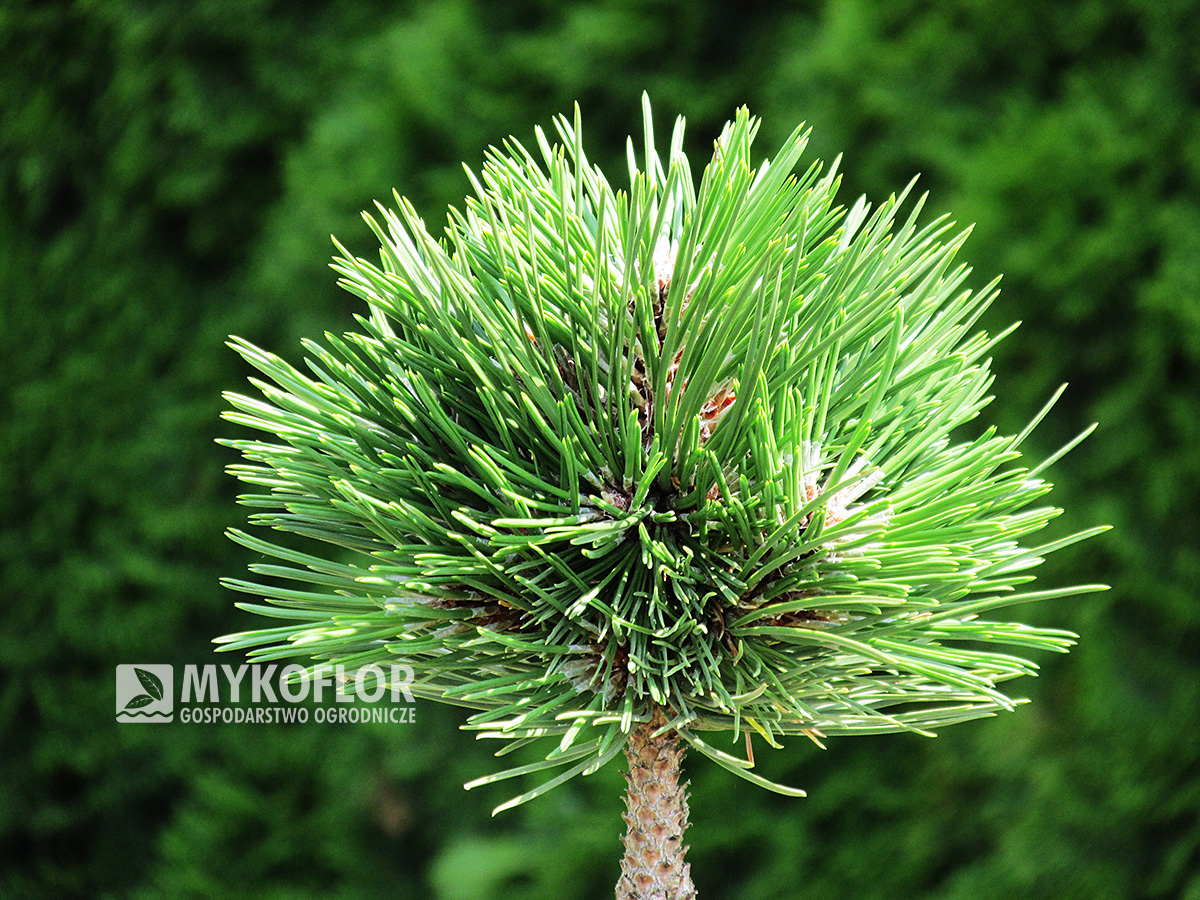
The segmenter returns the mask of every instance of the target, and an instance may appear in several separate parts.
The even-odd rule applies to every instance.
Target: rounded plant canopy
[[[1017,453],[1025,434],[954,436],[988,403],[990,338],[974,327],[997,287],[964,288],[970,270],[953,260],[966,235],[945,218],[919,222],[920,200],[903,209],[909,190],[873,209],[861,198],[847,210],[835,204],[836,165],[799,167],[808,133],[798,128],[768,163],[751,156],[758,121],[742,109],[722,132],[698,186],[682,149],[683,121],[676,123],[665,158],[656,151],[647,101],[643,151],[629,150],[629,189],[618,190],[585,158],[579,115],[556,122],[559,144],[538,129],[536,154],[513,140],[490,150],[470,197],[435,238],[405,200],[366,219],[383,245],[379,265],[344,254],[335,263],[343,286],[368,304],[356,331],[305,344],[307,373],[241,340],[232,345],[270,381],[253,380],[262,397],[230,395],[230,420],[266,433],[267,439],[229,441],[248,460],[231,471],[258,491],[243,497],[253,524],[315,540],[273,542],[235,530],[232,538],[279,563],[251,565],[260,580],[226,582],[267,602],[242,606],[284,624],[220,639],[226,649],[248,648],[256,661],[300,656],[318,664],[408,664],[419,696],[473,708],[468,727],[518,744],[548,738],[545,760],[480,779],[486,781],[562,765],[557,776],[512,802],[520,802],[618,755],[634,726],[659,712],[690,746],[751,781],[780,790],[751,771],[752,761],[726,751],[748,730],[776,746],[778,737],[931,730],[1014,706],[997,685],[1036,668],[1003,648],[1065,650],[1073,635],[985,617],[997,608],[1097,589],[1090,586],[1031,591],[1024,588],[1045,554],[1100,529],[1034,546],[1027,540],[1060,511],[1039,503],[1049,486]]]

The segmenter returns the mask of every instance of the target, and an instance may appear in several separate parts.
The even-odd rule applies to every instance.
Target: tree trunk
[[[626,749],[629,766],[627,774],[625,853],[616,892],[616,900],[694,900],[696,893],[685,857],[687,847],[683,843],[683,833],[689,824],[686,784],[680,784],[680,764],[685,752],[675,731],[653,736],[667,721],[661,710],[656,707],[651,720],[636,726]]]

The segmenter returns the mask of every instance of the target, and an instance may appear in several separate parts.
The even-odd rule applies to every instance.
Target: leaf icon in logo
[[[163,686],[161,680],[149,671],[139,668],[135,668],[134,671],[141,684],[148,693],[149,697],[143,705],[150,702],[163,699]],[[130,703],[143,699],[140,695],[132,701]]]
[[[144,694],[133,698],[128,702],[124,708],[125,710],[138,709],[148,705],[158,699],[148,694]]]

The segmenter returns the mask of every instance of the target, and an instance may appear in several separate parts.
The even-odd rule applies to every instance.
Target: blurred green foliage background
[[[1200,898],[1200,52],[1200,7],[1185,0],[829,0],[823,3],[697,3],[692,0],[422,0],[337,3],[318,0],[100,0],[52,3],[4,0],[0,19],[0,896],[15,898],[598,898],[610,896],[618,868],[622,779],[616,766],[491,820],[511,785],[464,794],[461,783],[493,769],[488,749],[457,729],[465,714],[422,703],[416,727],[116,726],[112,713],[115,663],[212,661],[211,637],[256,625],[216,583],[250,561],[222,532],[243,519],[221,447],[220,390],[240,389],[248,372],[222,342],[232,332],[298,360],[298,337],[348,328],[358,306],[327,270],[331,232],[362,254],[373,244],[357,212],[398,188],[436,225],[469,188],[459,164],[479,165],[486,146],[581,103],[591,157],[619,175],[625,135],[639,128],[639,92],[649,89],[663,128],[677,111],[689,117],[690,152],[703,161],[720,124],[743,102],[765,119],[759,149],[766,154],[802,119],[815,127],[813,151],[824,159],[845,151],[844,199],[886,196],[920,172],[933,208],[979,224],[965,251],[980,284],[1004,271],[1006,287],[985,325],[1025,324],[998,349],[996,401],[984,416],[1014,432],[1062,380],[1072,388],[1031,443],[1047,454],[1095,419],[1100,431],[1055,468],[1058,536],[1103,521],[1117,528],[1050,561],[1046,582],[1109,581],[1113,591],[1033,612],[1084,636],[1074,654],[1045,660],[1044,677],[1024,686],[1035,702],[1012,715],[951,729],[934,741],[904,736],[835,741],[827,753],[801,744],[759,755],[766,775],[808,788],[805,801],[762,793],[694,759],[690,858],[701,898]]]

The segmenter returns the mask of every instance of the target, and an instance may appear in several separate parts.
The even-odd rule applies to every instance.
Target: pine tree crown
[[[602,766],[622,750],[634,726],[660,711],[689,746],[752,783],[799,795],[754,773],[751,760],[720,748],[712,734],[810,737],[934,729],[1014,707],[999,685],[1037,667],[1009,650],[1066,650],[1074,634],[985,617],[1003,607],[1103,589],[1098,585],[1027,589],[1044,555],[1104,530],[1097,527],[1035,546],[1028,539],[1061,511],[1044,503],[1044,470],[1088,432],[1034,467],[1022,466],[1019,447],[1062,389],[1019,435],[956,436],[990,400],[989,352],[998,340],[974,329],[998,282],[971,291],[957,253],[967,234],[946,217],[919,222],[924,196],[908,204],[913,185],[878,205],[836,206],[838,161],[799,168],[809,132],[798,127],[769,162],[750,156],[759,121],[742,108],[721,133],[698,185],[683,151],[684,120],[676,121],[665,158],[658,153],[646,99],[642,154],[629,141],[629,190],[616,190],[584,154],[580,115],[555,121],[558,142],[537,128],[535,153],[512,138],[488,153],[463,209],[451,209],[443,236],[435,239],[406,200],[364,217],[382,244],[378,265],[339,249],[340,284],[368,304],[356,331],[305,342],[307,373],[240,339],[230,344],[269,380],[251,379],[260,396],[229,394],[229,420],[266,434],[266,440],[228,440],[246,459],[230,472],[253,487],[251,524],[308,540],[230,532],[235,541],[276,561],[250,565],[256,580],[226,579],[227,586],[266,600],[238,605],[284,624],[217,639],[259,661],[292,658],[357,667],[403,661],[415,670],[417,695],[474,709],[466,727],[515,747],[546,740],[544,759],[484,777],[471,785],[557,768],[562,770],[506,807]]]

